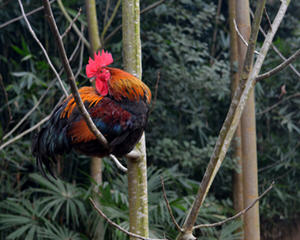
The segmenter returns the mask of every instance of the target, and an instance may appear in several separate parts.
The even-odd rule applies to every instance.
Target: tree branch
[[[84,36],[80,31],[75,24],[72,24],[72,27],[81,40],[82,40],[88,49],[90,49],[90,45],[86,38]],[[60,8],[62,12],[65,17],[69,22],[71,24],[73,20],[72,19],[66,10],[61,0],[56,1],[58,2],[59,8]]]
[[[257,115],[260,115],[265,114],[265,113],[270,111],[277,107],[279,105],[287,101],[292,98],[299,97],[300,97],[300,92],[298,92],[296,93],[285,98],[284,98],[273,105],[269,107],[263,111],[258,113]]]
[[[39,105],[48,92],[54,85],[54,84],[57,79],[58,78],[54,78],[50,83],[48,87],[39,99],[38,101],[29,112],[27,112],[25,116],[19,121],[17,125],[15,125],[13,129],[4,136],[3,139],[4,140],[14,133],[22,124],[35,110]],[[77,51],[80,44],[80,42],[79,40],[69,59],[69,61],[72,61]],[[59,71],[59,75],[61,75],[63,72],[63,68]]]
[[[24,16],[22,15],[18,17],[17,17],[6,22],[0,25],[0,29],[5,27],[11,24],[24,18]],[[40,7],[39,7],[27,13],[26,16],[29,16],[39,11],[43,10],[44,7],[42,6]],[[49,2],[51,3],[49,4],[51,4],[56,1],[54,0],[53,0]]]
[[[94,123],[90,117],[88,112],[85,107],[79,94],[78,91],[73,73],[68,60],[66,54],[60,35],[56,25],[50,5],[48,1],[49,0],[43,0],[43,2],[45,10],[45,14],[49,23],[52,32],[56,41],[62,62],[64,68],[67,74],[72,93],[76,103],[81,113],[87,124],[89,129],[97,138],[103,145],[105,148],[109,149],[107,140],[105,138],[97,128]]]
[[[37,37],[30,24],[28,20],[24,11],[24,9],[21,0],[18,0],[22,14],[27,25],[29,29],[29,30],[33,37],[36,41],[42,50],[47,60],[50,67],[56,76],[66,97],[68,96],[68,93],[64,86],[62,81],[60,77],[52,63],[48,55],[46,50],[45,49],[42,44]],[[48,3],[50,7],[50,3],[48,1]]]
[[[50,119],[51,114],[49,115],[43,119],[38,123],[33,126],[20,134],[6,142],[2,145],[0,147],[0,151],[12,143],[23,137],[25,135],[31,132],[36,129]]]
[[[101,41],[103,42],[104,37],[109,27],[110,27],[113,20],[114,19],[119,8],[121,3],[121,0],[118,0],[118,1],[115,7],[111,16],[108,21],[105,25],[101,34]]]
[[[235,29],[239,37],[245,45],[246,46],[248,47],[248,43],[247,42],[244,38],[240,31],[239,30],[235,19],[233,19],[233,24],[234,22]],[[259,54],[259,52],[255,50],[254,53]]]
[[[257,76],[256,81],[257,82],[270,77],[276,74],[288,66],[300,56],[300,49],[298,49],[295,53],[279,65],[271,70],[263,74]]]
[[[119,161],[114,155],[110,154],[109,156],[110,156],[118,168],[122,171],[126,173],[127,172],[127,168],[122,165]]]
[[[117,224],[111,220],[98,208],[96,204],[93,200],[92,198],[89,198],[90,201],[96,211],[111,225],[121,231],[128,235],[128,236],[144,240],[168,240],[166,239],[153,239],[144,237],[133,233],[128,231]]]
[[[202,228],[215,227],[220,226],[228,222],[238,218],[242,215],[246,213],[249,210],[262,198],[272,189],[275,183],[274,180],[269,187],[257,198],[246,208],[241,211],[235,215],[226,219],[222,221],[210,224],[204,224],[198,225],[193,227],[193,230]]]
[[[67,28],[63,34],[61,36],[62,39],[66,36],[71,29],[72,27],[75,22],[79,17],[82,11],[81,7],[78,12]],[[82,35],[82,32],[81,33]]]
[[[265,3],[265,0],[259,1],[253,24],[252,30],[247,51],[243,72],[241,76],[241,84],[235,93],[229,110],[221,130],[211,158],[198,190],[196,198],[183,226],[184,232],[177,237],[178,240],[187,239],[193,239],[191,234],[198,215],[198,212],[207,194],[216,174],[219,169],[229,147],[232,138],[239,123],[240,118],[249,96],[255,84],[255,80],[261,68],[263,62],[271,44],[274,36],[284,16],[289,3],[287,0],[282,0],[280,8],[269,32],[264,42],[251,73],[249,65],[250,66],[253,58],[254,50],[259,28],[260,23]]]
[[[140,15],[147,12],[161,4],[166,0],[161,0],[159,1],[158,1],[148,6],[142,10],[140,11]],[[122,24],[121,24],[115,28],[104,40],[104,44],[110,39],[122,28]]]
[[[0,151],[12,143],[16,141],[24,136],[29,133],[33,131],[50,119],[51,116],[54,111],[59,104],[63,97],[62,97],[60,101],[57,103],[55,107],[49,115],[36,124],[30,128],[6,142],[2,145],[0,147]]]
[[[107,22],[108,15],[110,4],[110,0],[107,0],[106,3],[105,13],[103,23],[104,26]]]
[[[285,61],[286,59],[274,44],[272,43],[271,45],[274,51],[278,54],[281,59]],[[289,66],[300,79],[300,74],[291,63]],[[264,35],[262,36],[266,37],[266,34],[262,27],[260,27],[260,32]],[[250,13],[253,18],[254,15],[252,11],[251,9],[250,12]]]
[[[167,197],[165,189],[163,177],[161,177],[161,183],[163,192],[163,196],[165,200],[167,207],[168,210],[172,220],[178,231],[182,232],[183,230],[176,221],[175,217],[174,216],[168,200]]]

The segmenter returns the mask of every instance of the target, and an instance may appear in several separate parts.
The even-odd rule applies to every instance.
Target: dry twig
[[[271,70],[263,74],[257,76],[256,81],[257,82],[259,81],[270,77],[281,71],[288,66],[300,56],[300,49],[298,49],[295,53],[279,65]]]
[[[239,37],[246,46],[248,47],[248,43],[244,38],[240,31],[239,30],[235,19],[233,19],[233,24],[234,22],[235,29]],[[259,52],[255,50],[254,53],[257,54],[261,54]]]
[[[286,59],[274,44],[272,43],[271,45],[274,51],[278,54],[281,59],[285,61]],[[300,80],[300,74],[291,63],[289,66],[292,70],[299,78]],[[260,32],[264,35],[262,36],[266,37],[266,33],[265,32],[262,28],[261,26],[260,28]],[[252,11],[251,9],[250,12],[250,13],[253,18],[254,15]]]
[[[122,171],[126,173],[127,172],[127,168],[122,165],[119,161],[114,155],[110,154],[109,156],[110,156],[118,168]]]
[[[78,12],[67,28],[63,34],[61,36],[62,39],[66,36],[71,29],[73,25],[78,19],[82,11],[81,7]],[[81,33],[82,35],[82,30]]]
[[[168,240],[166,239],[153,239],[144,237],[133,233],[128,231],[117,224],[111,220],[98,208],[96,204],[93,200],[92,198],[89,198],[90,201],[97,212],[111,225],[117,229],[123,232],[129,236],[132,237],[144,240]]]
[[[24,18],[24,16],[22,15],[18,17],[17,17],[6,22],[0,25],[0,29],[5,27],[11,24]],[[37,12],[42,10],[43,8],[43,6],[40,7],[35,9],[27,13],[26,16],[29,16]],[[54,0],[53,0],[49,2],[51,3],[49,4],[51,4],[56,1]]]
[[[14,133],[22,124],[34,111],[39,105],[48,92],[54,85],[54,84],[57,79],[58,78],[54,78],[50,83],[48,87],[39,99],[38,101],[33,107],[18,123],[14,128],[3,137],[3,141],[4,140]],[[69,61],[72,61],[79,47],[80,43],[80,41],[79,40],[69,59]],[[61,75],[63,72],[63,68],[59,71],[59,75]],[[35,129],[34,127],[33,131]],[[18,139],[21,137],[17,138]],[[22,136],[24,136],[23,134]]]
[[[24,136],[29,133],[33,131],[43,124],[47,121],[48,121],[53,112],[56,108],[57,107],[55,107],[49,115],[33,126],[25,131],[18,135],[6,142],[2,145],[0,147],[0,151],[12,143],[16,141]],[[56,106],[57,106],[59,105],[62,99],[61,97],[61,99]]]
[[[275,18],[271,29],[266,37],[259,54],[253,67],[250,73],[250,66],[252,62],[254,51],[264,6],[266,1],[264,0],[258,2],[258,6],[255,15],[244,65],[243,72],[241,76],[241,84],[237,89],[234,95],[232,102],[224,123],[222,127],[212,155],[209,163],[202,180],[199,186],[196,198],[183,226],[184,233],[180,233],[177,238],[178,240],[187,239],[194,239],[191,233],[197,218],[199,210],[204,201],[216,174],[220,167],[228,149],[232,138],[239,123],[240,118],[249,96],[255,84],[255,80],[261,68],[267,53],[269,49],[275,34],[284,16],[289,4],[288,0],[282,0],[281,5]]]
[[[261,115],[266,113],[272,110],[281,104],[291,99],[291,98],[300,97],[300,92],[298,92],[296,93],[285,98],[284,98],[273,105],[267,108],[261,112],[260,112],[256,115]]]
[[[95,125],[90,116],[83,103],[78,91],[78,89],[76,85],[75,78],[73,73],[66,55],[65,49],[60,35],[54,19],[50,4],[47,0],[43,0],[44,5],[45,9],[45,13],[47,17],[51,30],[55,38],[63,65],[64,68],[67,74],[72,93],[76,103],[81,113],[87,124],[89,129],[97,138],[102,145],[108,149],[110,148],[106,139]]]
[[[165,189],[163,177],[161,177],[161,182],[163,193],[163,194],[167,207],[168,210],[172,220],[178,231],[182,232],[183,230],[179,225],[176,220],[174,216],[168,200],[167,197]]]
[[[246,208],[241,211],[235,215],[224,220],[216,223],[208,224],[201,224],[193,227],[193,230],[202,228],[215,227],[220,226],[228,222],[238,218],[239,217],[244,214],[249,210],[263,197],[272,189],[275,183],[274,180],[269,187],[257,198]]]
[[[88,49],[90,49],[90,45],[86,38],[84,36],[80,31],[75,24],[72,24],[72,27],[81,40],[82,40]],[[61,0],[59,0],[57,1],[60,8],[62,12],[65,17],[69,22],[70,23],[72,23],[72,19],[69,15],[64,6]]]
[[[47,52],[42,44],[37,37],[31,26],[29,21],[28,20],[24,11],[23,5],[21,0],[18,0],[22,14],[27,25],[29,29],[29,30],[33,37],[36,41],[42,50],[45,56],[50,67],[56,76],[66,97],[68,96],[68,93],[64,86],[62,81],[60,77],[52,63],[47,53]],[[50,3],[48,1],[48,3],[50,7]]]
[[[121,0],[118,0],[118,1],[115,7],[111,16],[108,21],[105,25],[101,34],[101,41],[103,42],[104,37],[109,27],[110,27],[113,20],[114,19],[119,8],[121,3]]]
[[[104,147],[109,148],[108,143],[106,139],[101,133],[95,125],[91,118],[90,117],[88,112],[85,107],[79,94],[78,90],[73,73],[67,58],[64,46],[57,27],[55,22],[51,8],[49,3],[47,0],[43,0],[45,11],[46,16],[48,20],[51,30],[54,36],[56,42],[58,46],[59,53],[62,61],[63,66],[67,74],[72,93],[76,103],[81,113],[87,124],[89,129],[97,138],[103,145]]]
[[[141,10],[140,14],[146,13],[147,12],[161,4],[166,0],[161,0],[159,1],[158,1],[148,6],[142,10]],[[104,40],[104,44],[105,43],[110,39],[122,28],[122,24],[121,24],[115,28]]]

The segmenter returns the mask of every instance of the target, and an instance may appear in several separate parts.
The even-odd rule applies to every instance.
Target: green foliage
[[[160,176],[164,178],[167,196],[176,219],[181,225],[184,221],[186,213],[190,207],[205,169],[230,102],[229,57],[229,43],[226,5],[222,9],[217,35],[216,55],[211,57],[211,43],[216,11],[216,1],[172,0],[165,2],[141,17],[143,53],[143,79],[151,88],[154,96],[159,71],[159,79],[155,104],[150,116],[147,132],[148,176],[150,236],[157,238],[165,236],[173,240],[177,233],[168,213],[161,189]],[[88,158],[71,153],[59,160],[59,179],[49,181],[38,174],[31,152],[32,133],[0,151],[0,239],[92,239],[99,222],[103,223],[104,239],[127,239],[126,235],[108,225],[92,208],[87,198],[92,195]],[[299,98],[292,98],[264,113],[266,109],[281,100],[300,91],[300,81],[289,68],[278,75],[257,84],[256,95],[259,172],[259,183],[263,191],[273,179],[278,184],[260,203],[264,235],[272,227],[274,219],[287,222],[297,217],[300,208],[299,165],[300,102]],[[50,112],[63,94],[41,51],[34,42],[23,21],[19,21],[0,29],[0,66],[4,87],[8,95],[8,102],[4,99],[3,89],[0,85],[0,145],[6,141],[1,138],[10,131],[50,88],[38,107],[8,139],[31,127]],[[109,159],[105,159],[103,184],[100,188],[99,202],[103,211],[111,219],[128,230],[128,215],[127,176],[120,173]],[[231,171],[237,167],[229,152],[200,213],[197,223],[208,223],[220,221],[233,214],[231,198]],[[298,15],[300,3],[293,0],[274,43],[285,56],[291,55],[300,45]],[[57,68],[61,67],[56,48],[42,12],[29,16],[33,27]],[[232,222],[221,227],[197,230],[196,235],[201,239],[241,239],[237,230],[241,222]],[[113,52],[115,64],[121,66],[121,33],[117,33],[105,46]],[[20,15],[19,6],[11,0],[2,8],[10,11],[0,11],[0,19],[4,22]],[[64,40],[68,57],[74,49],[78,39],[72,29]],[[265,62],[263,71],[273,68],[282,61],[274,52],[270,52]],[[53,9],[61,33],[68,25],[58,7],[53,3]],[[77,8],[85,6],[83,1],[70,1],[65,3],[70,15],[75,16]],[[28,1],[23,3],[27,12],[41,5],[39,1]],[[279,2],[267,7],[272,20],[276,12]],[[105,5],[98,1],[99,19],[104,19]],[[120,11],[108,32],[110,32],[121,23]],[[82,73],[77,80],[79,86],[89,84]],[[78,69],[79,53],[71,63],[74,71]],[[142,9],[156,1],[141,1]],[[287,93],[279,98],[282,85],[286,86]],[[112,13],[116,1],[112,1],[108,13]],[[88,55],[85,48],[83,63],[87,63]],[[84,13],[78,21],[86,25]],[[300,61],[293,63],[299,71]],[[99,20],[99,27],[103,29],[103,22]]]

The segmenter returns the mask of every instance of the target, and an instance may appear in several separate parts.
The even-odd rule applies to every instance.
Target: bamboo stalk
[[[244,206],[246,206],[258,197],[257,155],[256,142],[255,106],[254,87],[251,91],[243,113],[241,119],[242,153],[243,175],[242,174],[243,196]],[[260,240],[259,214],[259,203],[257,202],[244,216],[244,238],[247,239]],[[250,13],[249,0],[238,0],[236,3],[237,15],[236,19],[238,28],[246,41],[249,42],[250,32],[251,32]],[[239,52],[238,56],[239,60],[239,72],[242,74],[244,62],[246,56],[247,48],[240,38],[238,41]],[[251,61],[247,68],[252,69],[252,63]]]
[[[242,155],[241,132],[241,125],[239,124],[236,130],[233,140],[233,145],[234,153],[233,157],[237,160],[237,168],[233,172],[233,181],[232,179],[233,184],[232,189],[233,187],[233,202],[234,208],[236,212],[240,212],[244,208],[243,199],[243,192],[242,169]],[[231,83],[231,87],[232,97],[239,84],[240,75],[238,69],[238,36],[234,24],[234,19],[236,19],[237,12],[236,9],[236,0],[229,0],[229,14],[230,36],[230,53]],[[242,233],[243,229],[242,228],[238,230]],[[244,217],[241,215],[241,219]]]
[[[102,46],[99,36],[98,23],[97,21],[96,4],[95,0],[85,0],[86,6],[87,15],[88,25],[89,39],[91,47],[90,50],[90,54],[93,55],[93,53],[101,48]]]

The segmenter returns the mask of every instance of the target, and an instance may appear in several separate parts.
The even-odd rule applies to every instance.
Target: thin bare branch
[[[260,71],[266,55],[269,49],[275,34],[286,12],[289,2],[286,0],[281,0],[281,5],[275,18],[271,29],[266,37],[259,54],[253,67],[250,73],[250,66],[252,62],[255,46],[264,7],[266,0],[258,1],[258,6],[255,15],[251,33],[242,75],[241,76],[241,83],[235,93],[229,110],[224,123],[222,127],[212,155],[209,163],[202,180],[199,186],[196,198],[183,226],[184,233],[180,233],[177,239],[179,240],[186,239],[187,235],[191,233],[197,218],[199,210],[204,201],[212,183],[223,161],[229,147],[230,143],[239,123],[240,118],[252,90],[255,84],[255,80],[259,72]]]
[[[163,177],[161,177],[161,183],[163,192],[163,196],[165,200],[167,207],[168,210],[172,220],[174,224],[179,232],[182,232],[183,230],[179,225],[176,220],[174,216],[168,200],[167,197],[166,193],[165,188]]]
[[[105,14],[103,22],[103,25],[106,25],[108,17],[108,14],[110,6],[110,0],[107,0],[106,3]]]
[[[122,171],[126,173],[127,172],[127,168],[122,165],[116,157],[112,154],[109,155],[110,157],[114,162],[118,168]]]
[[[118,0],[118,1],[115,7],[111,16],[108,21],[105,25],[101,34],[101,41],[103,42],[104,37],[109,27],[110,27],[113,20],[114,19],[119,8],[121,3],[121,0]]]
[[[7,139],[7,138],[15,132],[30,115],[31,117],[31,115],[39,105],[42,101],[43,99],[47,94],[49,90],[53,87],[55,82],[57,79],[58,78],[54,78],[50,83],[48,87],[39,99],[38,101],[33,107],[18,123],[14,128],[3,137],[3,140]],[[80,42],[79,40],[71,55],[69,59],[69,61],[72,61],[78,49]],[[59,73],[60,76],[63,72],[63,67]]]
[[[288,66],[300,56],[300,49],[298,49],[295,53],[279,65],[271,70],[263,74],[257,76],[256,81],[257,82],[264,79],[268,78],[276,74],[281,71]]]
[[[47,121],[49,120],[50,116],[49,114],[48,116],[43,119],[38,123],[33,126],[20,134],[6,142],[2,145],[0,147],[0,151],[12,143],[23,137],[25,135],[31,132],[43,124]]]
[[[281,104],[291,99],[292,98],[300,97],[300,92],[298,92],[296,93],[285,98],[284,98],[273,105],[269,107],[263,111],[258,113],[257,115],[261,115],[266,113],[272,110]]]
[[[78,19],[82,11],[81,7],[78,12],[67,28],[63,34],[61,36],[62,39],[66,36],[71,29],[73,25]],[[81,33],[82,35],[82,30]]]
[[[37,37],[30,24],[28,20],[24,11],[23,5],[21,0],[18,0],[22,14],[27,25],[29,29],[29,30],[33,37],[36,41],[42,50],[47,60],[50,67],[56,76],[66,97],[68,96],[68,93],[64,86],[62,81],[60,77],[52,63],[47,53],[47,52],[42,44]],[[49,5],[50,7],[50,3],[48,1]]]
[[[244,38],[242,34],[241,34],[239,30],[235,19],[233,19],[233,24],[234,22],[235,29],[239,37],[246,46],[248,47],[248,43]],[[259,54],[259,52],[255,50],[254,52],[255,54]]]
[[[84,36],[80,31],[76,25],[74,24],[72,24],[72,27],[78,36],[84,43],[88,49],[90,49],[90,45],[86,38]],[[65,17],[69,22],[70,23],[72,23],[72,19],[66,10],[61,0],[59,0],[57,1],[60,8],[62,12]]]
[[[144,237],[133,233],[128,231],[117,224],[111,220],[98,208],[96,204],[93,200],[94,199],[90,198],[89,199],[93,206],[96,211],[111,225],[117,229],[123,232],[129,236],[132,237],[144,240],[168,240],[166,239],[153,239]]]
[[[159,1],[158,1],[148,6],[142,10],[141,10],[140,14],[146,13],[147,12],[151,10],[164,2],[166,0],[161,0]],[[105,43],[110,39],[122,28],[122,24],[121,24],[115,28],[104,40],[104,44]]]
[[[18,17],[17,17],[6,22],[0,25],[0,29],[5,27],[11,24],[24,18],[24,16],[22,15]],[[39,11],[43,10],[43,6],[40,7],[35,9],[27,13],[26,16],[29,16]],[[49,2],[51,3],[49,4],[51,4],[56,1],[54,0],[53,0]]]
[[[108,143],[106,139],[101,133],[95,125],[90,116],[84,105],[80,96],[78,90],[73,73],[66,55],[65,49],[55,22],[53,14],[49,3],[48,0],[43,0],[43,2],[45,9],[45,14],[48,20],[50,27],[55,39],[56,43],[57,43],[60,56],[64,68],[67,74],[70,87],[71,87],[72,94],[79,109],[88,126],[89,130],[93,133],[102,144],[102,145],[108,149],[109,149]]]
[[[50,114],[39,122],[30,128],[6,142],[2,145],[0,147],[0,151],[9,145],[21,138],[27,134],[33,131],[43,124],[47,121],[48,121],[52,114],[56,108],[61,102],[61,100],[65,97],[62,97]]]
[[[249,210],[262,198],[272,189],[275,183],[274,180],[269,187],[257,198],[247,207],[235,215],[226,219],[222,221],[210,224],[201,224],[193,227],[193,230],[202,228],[215,227],[220,226],[230,221],[234,220],[238,218],[242,215],[244,214]]]
[[[264,12],[264,13],[268,22],[270,28],[272,29],[272,25],[271,21],[267,12],[267,10],[265,7]]]
[[[272,43],[271,45],[274,51],[278,54],[281,59],[285,61],[286,59],[276,46]],[[300,78],[300,74],[292,64],[289,65],[289,66],[296,75]],[[261,26],[260,28],[260,32],[264,35],[262,36],[266,37],[266,33],[265,32],[262,28]],[[254,15],[252,11],[251,9],[250,12],[250,13],[253,18]]]
[[[42,101],[48,93],[49,91],[54,85],[56,81],[56,77],[55,79],[51,81],[48,87],[44,92],[37,102],[30,111],[28,111],[24,117],[18,122],[18,124],[14,126],[14,128],[3,137],[3,140],[7,139],[10,135],[14,133],[23,123],[38,107]]]
[[[151,10],[164,2],[166,0],[162,0],[155,2],[152,4],[151,4],[145,8],[141,10],[140,14],[146,13],[147,12]]]

